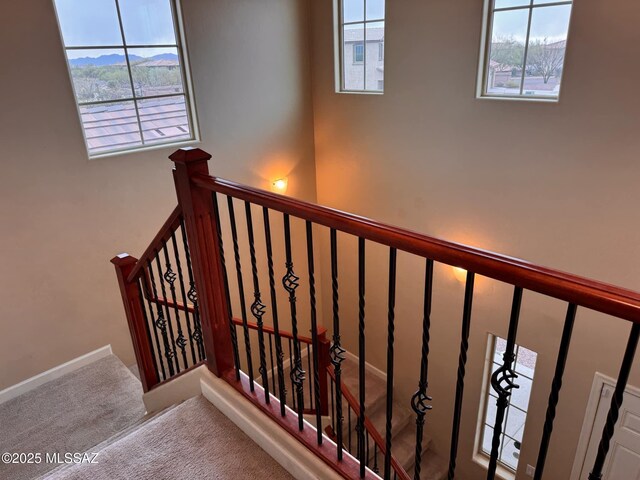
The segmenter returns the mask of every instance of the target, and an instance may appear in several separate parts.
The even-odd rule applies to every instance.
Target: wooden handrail
[[[182,208],[178,205],[169,216],[140,258],[131,273],[127,279],[128,282],[132,282],[137,279],[145,267],[148,261],[152,260],[158,250],[162,244],[170,239],[172,234],[176,231],[179,226],[182,219]]]
[[[299,342],[311,345],[312,343],[312,338],[306,336],[298,335],[297,338]],[[279,335],[284,338],[293,339],[293,333],[282,330],[279,330]],[[275,334],[275,330],[271,327],[267,326],[263,326],[263,331],[267,334]],[[318,329],[318,336],[321,337],[325,336],[327,331],[325,327],[319,326]],[[248,328],[254,330],[258,330],[258,324],[251,322],[247,322]],[[237,318],[233,318],[234,324],[241,326],[243,325],[243,321]]]
[[[381,451],[382,455],[386,455],[386,443],[369,418],[365,415],[364,420],[365,428],[373,440]],[[360,410],[359,403],[355,396],[349,390],[344,383],[341,383],[341,393],[358,418],[360,414]],[[412,480],[408,474],[392,454],[391,457],[391,465],[393,469],[401,480]],[[328,367],[327,372],[335,384],[336,382],[335,373],[332,368]]]
[[[156,298],[149,294],[149,292],[145,292],[144,297],[151,302],[182,311],[186,311],[193,314],[196,311],[192,305],[186,305],[181,302],[175,302],[160,297]],[[312,344],[312,338],[298,334],[297,338],[301,343]],[[284,338],[290,339],[294,338],[292,333],[284,330],[279,330],[279,335]],[[322,337],[326,336],[327,329],[322,326],[318,326],[318,336],[322,338]],[[269,334],[275,334],[275,329],[272,327],[264,325],[263,328],[264,333]],[[254,330],[258,330],[258,326],[257,323],[247,321],[248,328]],[[241,319],[233,317],[233,321],[235,325],[242,326],[243,322]]]
[[[439,239],[356,215],[236,183],[232,181],[200,174],[191,178],[195,186],[250,202],[391,247],[488,277],[636,323],[640,323],[640,293],[601,282],[533,264],[523,260],[460,244]]]

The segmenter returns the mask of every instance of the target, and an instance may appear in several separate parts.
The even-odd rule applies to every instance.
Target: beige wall
[[[623,0],[576,2],[568,49],[562,97],[558,104],[481,100],[474,98],[483,4],[482,0],[434,1],[411,0],[387,1],[385,95],[337,95],[334,90],[332,1],[313,2],[313,82],[318,202],[459,242],[466,243],[640,290],[640,229],[638,221],[640,162],[638,63],[640,56],[640,3]],[[615,377],[629,327],[624,322],[611,320],[603,330],[604,317],[580,311],[568,366],[572,376],[566,380],[549,461],[548,478],[568,478],[594,372],[598,370]],[[431,388],[434,409],[427,419],[438,454],[447,457],[458,350],[463,289],[446,267],[436,268],[432,338]],[[482,470],[470,462],[487,332],[506,335],[511,291],[481,277],[477,289],[459,458],[460,478],[483,478]],[[565,306],[526,293],[518,342],[540,353],[529,424],[525,432],[521,466],[535,461]],[[420,339],[422,263],[401,255],[399,262],[399,292],[396,328],[396,384],[404,400],[416,389]],[[385,367],[387,250],[370,248],[367,332],[369,359],[380,367]],[[353,305],[355,281],[355,244],[342,243],[346,261],[342,278],[344,305]],[[342,310],[352,329],[344,335],[350,347],[355,349],[355,306]]]
[[[139,256],[176,203],[169,161],[170,148],[91,161],[87,159],[51,0],[3,1],[0,13],[5,20],[0,39],[4,66],[0,69],[2,170],[0,177],[0,217],[2,224],[0,239],[0,366],[0,389],[108,343],[127,364],[134,362],[132,350],[110,257],[124,250]],[[233,1],[182,0],[202,137],[200,147],[215,155],[210,168],[216,174],[266,188],[272,179],[289,174],[291,195],[315,201],[315,178],[306,26],[308,22],[305,3],[297,0]]]

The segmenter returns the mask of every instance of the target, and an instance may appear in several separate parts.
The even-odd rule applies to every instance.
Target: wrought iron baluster
[[[556,413],[556,408],[559,398],[559,393],[562,386],[562,381],[572,334],[577,308],[576,304],[569,304],[566,316],[557,360],[556,367],[551,389],[541,443],[540,447],[534,476],[534,480],[540,480],[544,470],[549,444],[553,428],[553,424]]]
[[[231,302],[230,291],[224,246],[219,208],[217,195],[214,191],[212,194],[212,201],[216,226],[216,233],[218,240],[218,247],[223,280],[224,284],[225,297],[227,306],[227,312],[233,351],[236,380],[240,380],[240,360],[236,326],[233,320],[233,316]]]
[[[308,383],[309,387],[309,410],[313,410],[314,407],[313,402],[313,384],[310,380]],[[306,349],[308,368],[307,372],[308,371],[312,371],[312,366],[311,361],[312,355],[311,350],[311,346],[307,345]]]
[[[289,294],[294,354],[294,361],[295,365],[291,373],[291,379],[295,387],[297,397],[298,417],[298,424],[299,430],[303,430],[304,398],[303,383],[305,379],[305,372],[302,367],[300,345],[298,337],[296,297],[296,290],[299,285],[299,278],[295,275],[293,267],[291,242],[290,219],[288,214],[284,214],[285,247],[286,265],[286,273],[282,280],[284,288]]]
[[[359,476],[364,478],[366,465],[364,447],[364,440],[365,430],[364,426],[365,416],[365,388],[366,384],[365,371],[365,285],[365,240],[362,238],[358,238],[358,279],[359,298],[358,331],[358,342],[359,360],[358,364],[359,398],[359,416],[357,425],[358,441],[358,459],[360,463]]]
[[[176,263],[177,275],[183,305],[187,306],[187,301],[186,292],[182,268],[178,248],[175,232],[173,232],[171,236],[174,258]],[[192,361],[192,366],[197,363],[192,329],[190,316],[188,311],[185,307],[184,313],[186,322]]]
[[[337,435],[335,419],[334,404],[334,383],[332,380],[330,383],[330,390],[331,412],[331,425],[332,431],[334,435]],[[339,435],[342,437],[342,434]]]
[[[189,290],[187,293],[187,297],[192,303],[194,311],[194,324],[193,337],[197,345],[199,361],[204,360],[205,356],[202,331],[198,301],[197,291],[195,285],[189,248],[186,233],[186,229],[184,223],[184,219],[181,219],[181,231],[189,281]]]
[[[241,314],[247,363],[247,373],[249,377],[250,389],[253,392],[255,388],[253,372],[253,364],[251,352],[251,347],[250,334],[248,326],[245,295],[240,256],[237,228],[233,201],[233,197],[227,196],[228,209],[231,227],[233,245],[239,295],[241,310]]]
[[[144,302],[143,293],[144,288],[142,278],[137,280],[138,286],[139,299],[144,318],[145,329],[147,336],[147,341],[150,348],[153,361],[154,370],[157,378],[159,378],[158,361],[156,357],[155,351],[149,325],[149,316],[153,317],[153,313],[149,304],[149,314],[147,313],[147,309]],[[156,343],[158,339],[157,336],[157,332],[154,327],[154,333],[156,333]]]
[[[166,355],[170,355],[166,358],[174,360],[175,369],[176,373],[180,373],[180,370],[178,356],[176,350],[176,342],[172,324],[172,320],[169,307],[166,301],[167,299],[165,283],[166,280],[160,263],[159,252],[156,251],[155,259],[156,261],[156,266],[160,278],[159,282],[161,286],[162,296],[165,303],[166,325],[168,329],[170,341],[170,348]]]
[[[254,238],[252,215],[250,202],[245,201],[245,209],[250,255],[254,292],[254,301],[251,306],[250,310],[256,320],[257,326],[259,353],[259,373],[260,373],[265,396],[265,403],[270,404],[270,395],[266,364],[266,354],[264,338],[263,317],[266,312],[266,306],[262,303],[257,266],[257,262]]]
[[[428,410],[432,410],[432,406],[427,403],[433,399],[427,394],[428,386],[428,364],[430,333],[431,320],[430,320],[432,301],[433,277],[433,260],[427,259],[425,273],[425,282],[422,336],[421,362],[420,375],[417,392],[413,396],[411,400],[411,405],[416,415],[416,435],[414,480],[420,480],[423,434],[425,420],[425,416]]]
[[[392,431],[393,398],[394,356],[394,340],[395,300],[396,276],[396,264],[397,252],[395,248],[390,248],[389,265],[389,286],[388,309],[388,330],[387,357],[386,416],[385,453],[384,478],[388,480],[391,476],[391,465]]]
[[[173,269],[169,258],[167,245],[165,242],[162,248],[166,270],[162,278],[168,283],[172,301],[174,305],[175,321],[178,335],[175,344],[179,347],[182,354],[183,368],[188,368],[188,363],[186,349],[187,341],[182,331],[181,320],[178,307],[175,283],[177,276]],[[163,299],[167,300],[166,295]],[[176,359],[176,363],[178,363],[177,358]]]
[[[503,357],[503,365],[496,370],[491,377],[491,385],[498,395],[496,417],[492,442],[492,447],[488,471],[488,480],[494,480],[496,471],[504,419],[506,410],[509,404],[512,390],[520,387],[514,383],[518,376],[513,369],[513,365],[515,360],[515,355],[514,351],[522,299],[523,288],[515,286],[508,333],[506,347]]]
[[[345,358],[346,351],[341,345],[339,314],[339,298],[338,275],[337,242],[337,233],[335,229],[330,229],[331,259],[332,291],[333,321],[333,343],[330,349],[330,360],[334,367],[336,390],[341,392],[341,380],[342,370],[341,365]],[[333,428],[337,438],[337,454],[338,460],[342,460],[343,456],[343,422],[342,395],[337,395],[335,404],[337,431],[334,424]],[[334,406],[332,397],[332,410]]]
[[[274,365],[273,346],[272,336],[270,333],[268,336],[269,346],[269,350],[270,368],[272,384],[272,389],[275,393],[277,391],[276,386],[276,378]]]
[[[366,464],[367,468],[369,466],[370,450],[370,445],[369,438],[370,440],[370,436],[367,431],[366,434]]]
[[[611,401],[610,407],[602,434],[593,468],[589,476],[589,480],[602,480],[602,470],[610,447],[610,443],[615,431],[615,427],[619,414],[619,410],[623,402],[624,393],[635,355],[640,335],[640,324],[633,323],[621,366],[614,392]]]
[[[351,455],[352,452],[352,435],[351,414],[351,408],[348,408],[348,430],[349,434],[348,439],[348,450]]]
[[[452,480],[455,475],[456,462],[462,409],[462,403],[464,392],[464,381],[466,370],[467,354],[468,350],[474,286],[475,274],[472,272],[467,272],[465,289],[459,358],[458,362],[457,379],[454,409],[450,455],[448,471],[448,480]]]
[[[291,382],[292,392],[292,400],[293,410],[297,412],[296,399],[296,394],[295,385],[292,378],[291,374],[294,368],[294,352],[291,339],[288,340],[289,358],[289,378]]]
[[[310,403],[312,403],[312,397],[315,404],[317,439],[318,446],[323,443],[322,431],[322,416],[320,404],[320,384],[318,367],[319,363],[318,353],[319,349],[317,320],[316,299],[315,274],[313,239],[313,229],[311,221],[306,221],[306,229],[307,251],[309,282],[310,304],[310,311],[312,338],[313,370],[313,390],[315,394],[315,398],[310,396]],[[309,382],[311,386],[311,378]]]
[[[279,328],[279,321],[277,303],[277,299],[274,269],[269,212],[267,208],[263,206],[263,215],[268,268],[270,289],[271,306],[276,354],[276,366],[277,370],[281,416],[285,416],[286,410],[286,387],[284,379],[284,365],[283,367],[284,356]]]
[[[147,282],[147,275],[150,275],[149,271],[150,267],[150,262],[147,262],[147,268],[144,275],[142,277],[143,288],[147,299],[148,310],[151,318],[151,323],[153,324],[153,328],[154,336],[156,344],[157,358],[159,362],[163,378],[164,381],[168,378],[165,370],[161,346],[158,334],[159,327],[153,317],[154,317],[152,305],[150,298],[151,294]],[[157,296],[154,292],[154,298],[157,298]],[[161,311],[158,305],[157,310]]]
[[[379,473],[378,460],[378,448],[377,443],[374,443],[374,459],[373,472],[377,474]]]

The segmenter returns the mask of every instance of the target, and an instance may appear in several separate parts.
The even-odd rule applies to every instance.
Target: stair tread
[[[439,456],[432,450],[428,450],[424,455],[421,462],[421,471],[420,478],[423,480],[443,480],[447,478],[448,468],[448,462]]]
[[[392,438],[392,452],[394,456],[407,472],[413,468],[415,460],[416,428],[416,423],[412,421],[407,423],[405,427]],[[431,439],[427,434],[423,434],[422,449],[423,456],[428,450],[431,443]]]
[[[365,365],[365,411],[371,411],[384,401],[386,396],[386,381],[371,372],[371,367]],[[358,361],[348,356],[341,364],[341,382],[357,399],[359,392],[359,368]]]

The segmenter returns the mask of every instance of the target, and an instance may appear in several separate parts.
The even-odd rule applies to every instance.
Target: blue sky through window
[[[123,45],[122,36],[118,19],[116,0],[55,0],[62,35],[66,47],[89,46],[118,46]],[[119,3],[127,45],[165,45],[177,44],[174,29],[172,11],[170,0],[120,0]]]

